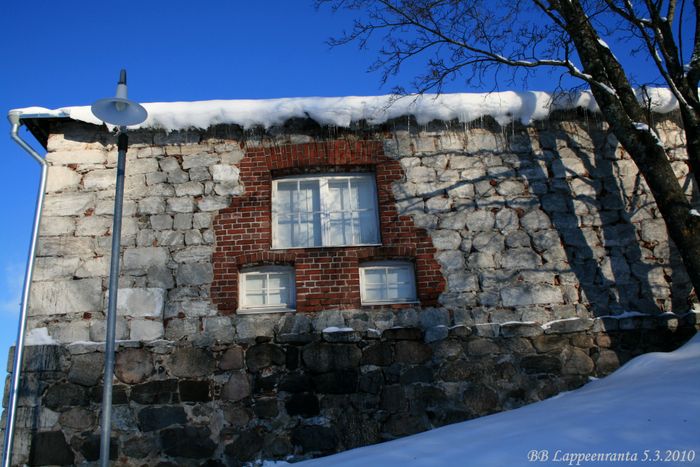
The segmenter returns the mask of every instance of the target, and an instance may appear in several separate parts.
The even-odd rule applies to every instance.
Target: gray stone
[[[239,178],[239,170],[237,167],[230,165],[222,165],[218,164],[210,167],[210,171],[212,175],[213,180],[217,182],[237,182]]]
[[[165,214],[160,214],[156,215],[151,215],[150,220],[151,228],[155,230],[168,230],[173,228],[173,219],[171,215]]]
[[[204,192],[204,187],[201,182],[192,181],[188,181],[190,182],[181,183],[174,185],[176,197],[191,196],[201,196]]]
[[[229,343],[234,341],[235,333],[230,317],[224,316],[205,317],[203,321],[204,326],[203,327],[204,333],[219,342],[224,343]]]
[[[136,384],[142,382],[153,373],[154,367],[151,355],[146,351],[142,349],[125,349],[117,352],[115,362],[115,374],[120,381],[127,384]]]
[[[123,258],[125,269],[139,269],[146,270],[150,267],[155,266],[163,266],[167,263],[168,257],[168,252],[166,248],[160,247],[144,247],[142,248],[127,248],[124,253]]]
[[[247,374],[238,372],[231,373],[231,375],[227,383],[221,388],[221,399],[235,402],[250,396],[251,388]]]
[[[246,352],[246,365],[249,372],[256,372],[275,365],[279,366],[284,364],[286,360],[285,354],[281,347],[271,344],[265,343],[252,346]]]
[[[40,257],[35,259],[35,267],[33,277],[33,281],[40,281],[60,279],[71,279],[74,275],[81,259],[75,255],[70,257]]]
[[[540,335],[544,332],[541,326],[535,323],[513,322],[507,322],[500,325],[500,332],[503,337],[532,337]]]
[[[88,353],[90,354],[74,355],[71,359],[71,367],[68,376],[68,381],[85,386],[93,386],[97,384],[103,376],[104,370],[104,353]]]
[[[459,271],[463,270],[465,266],[464,255],[461,251],[457,250],[458,251],[442,251],[436,254],[436,258],[438,262],[446,272]]]
[[[589,330],[593,326],[594,320],[590,318],[569,318],[550,322],[546,324],[545,334],[560,334],[578,332]]]
[[[519,248],[515,249],[510,249],[501,261],[501,265],[504,269],[509,271],[522,270],[535,270],[542,265],[542,261],[539,255],[529,248]]]
[[[467,346],[467,354],[477,356],[481,356],[498,354],[501,352],[501,348],[494,342],[490,339],[484,338],[473,338],[468,341]]]
[[[361,357],[361,351],[355,345],[349,344],[341,344],[313,343],[303,349],[302,356],[303,360],[306,366],[313,372],[319,373],[355,368],[359,365]]]
[[[410,364],[420,364],[425,362],[432,357],[432,349],[423,342],[415,341],[407,341],[404,340],[396,342],[395,350],[395,358],[396,362]]]
[[[60,425],[64,427],[78,431],[85,431],[95,426],[96,418],[94,411],[81,407],[71,407],[60,414],[59,421]]]
[[[183,263],[178,266],[176,277],[176,280],[179,286],[196,285],[202,285],[211,283],[213,279],[213,268],[211,264],[205,263]]]
[[[562,373],[570,375],[591,375],[594,368],[594,363],[587,353],[580,349],[572,347],[566,350],[564,358],[565,358]]]
[[[183,347],[175,350],[170,356],[168,360],[168,365],[170,373],[177,377],[200,377],[209,375],[215,366],[215,362],[210,352],[202,349],[187,347]]]
[[[219,368],[222,370],[241,370],[244,366],[243,351],[240,346],[235,346],[228,349],[223,353],[219,362]]]
[[[213,250],[211,246],[192,246],[176,251],[173,255],[173,260],[179,263],[185,263],[208,262],[210,261]]]
[[[106,190],[113,189],[116,185],[116,169],[106,169],[104,170],[93,170],[88,172],[83,178],[83,187],[87,190]]]

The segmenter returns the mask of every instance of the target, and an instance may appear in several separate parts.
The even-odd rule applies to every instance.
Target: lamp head
[[[146,120],[147,116],[147,111],[139,104],[127,98],[126,71],[122,69],[120,73],[120,78],[118,83],[115,97],[100,99],[91,105],[91,112],[99,119],[106,123],[118,126],[125,126],[136,125]]]

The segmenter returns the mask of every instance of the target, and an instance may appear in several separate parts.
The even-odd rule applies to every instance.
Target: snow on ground
[[[420,125],[434,120],[445,121],[456,120],[467,123],[489,115],[503,125],[516,120],[526,124],[532,121],[546,119],[552,110],[580,108],[597,111],[598,107],[590,91],[557,95],[538,91],[518,92],[507,92],[409,95],[401,98],[391,95],[373,96],[323,97],[289,98],[252,100],[219,100],[188,102],[150,103],[142,104],[148,112],[148,119],[142,124],[131,128],[157,128],[169,131],[193,128],[206,128],[218,124],[238,124],[247,129],[260,125],[267,128],[281,124],[291,118],[311,118],[321,124],[347,127],[354,122],[365,120],[371,124],[381,124],[391,119],[413,114]],[[39,107],[29,107],[12,111],[21,113],[25,118],[34,115],[64,117],[95,124],[103,123],[92,114],[89,105],[51,110]],[[677,107],[677,101],[670,91],[664,88],[647,88],[637,96],[651,99],[654,111],[669,112]]]
[[[608,377],[593,381],[581,388],[526,407],[440,428],[416,435],[296,464],[300,466],[378,466],[382,467],[437,466],[455,466],[586,465],[590,466],[625,465],[700,465],[700,333],[680,349],[670,353],[651,353],[636,358]],[[603,456],[595,460],[590,456]]]

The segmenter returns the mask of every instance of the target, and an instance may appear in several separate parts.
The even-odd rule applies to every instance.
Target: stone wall
[[[300,459],[379,442],[503,410],[512,409],[582,385],[592,376],[605,376],[634,355],[650,351],[672,351],[693,334],[699,325],[696,312],[679,319],[669,316],[592,319],[578,318],[554,322],[545,328],[534,324],[519,323],[448,327],[444,338],[431,341],[421,327],[392,327],[385,330],[314,332],[314,324],[302,314],[279,317],[272,328],[235,343],[200,343],[163,341],[121,343],[117,352],[115,372],[112,457],[114,465],[185,466],[233,466],[260,459]],[[20,396],[15,463],[34,465],[71,465],[98,461],[103,344],[77,343],[66,345],[29,346]],[[337,312],[335,318],[351,326],[359,317],[347,312]]]
[[[249,458],[314,455],[365,444],[528,403],[583,384],[590,375],[604,375],[630,356],[650,350],[675,348],[695,330],[697,314],[688,300],[690,284],[648,190],[631,160],[595,116],[568,114],[529,126],[498,127],[486,121],[472,126],[443,121],[420,127],[409,117],[380,127],[322,128],[310,121],[294,121],[276,129],[244,131],[233,126],[178,132],[139,131],[131,133],[127,167],[117,331],[121,344],[118,371],[116,454],[126,464],[152,464],[156,458],[177,458],[178,465],[209,456],[228,463]],[[29,347],[23,390],[17,462],[61,464],[95,457],[108,272],[116,158],[115,137],[99,127],[68,121],[54,121],[48,130],[49,178],[27,325],[33,335],[48,334],[59,346]],[[348,300],[289,314],[236,315],[235,281],[216,274],[237,274],[239,253],[227,237],[228,221],[270,194],[254,189],[245,164],[263,168],[256,181],[271,177],[275,158],[287,151],[300,161],[299,148],[373,147],[373,161],[385,161],[392,174],[381,195],[390,215],[381,227],[392,243],[377,248],[415,261],[417,276],[430,277],[418,288],[422,303],[412,306],[363,307],[356,299],[357,290],[346,290]],[[692,200],[700,199],[686,168],[682,132],[673,117],[660,118],[656,127]],[[305,253],[271,252],[269,241],[244,255],[247,262],[290,261]],[[340,151],[319,169],[345,167],[353,158]],[[264,238],[270,227],[262,216],[252,236]],[[334,255],[323,247],[311,259]],[[308,164],[292,163],[294,170],[313,170]],[[41,452],[65,456],[46,460]]]

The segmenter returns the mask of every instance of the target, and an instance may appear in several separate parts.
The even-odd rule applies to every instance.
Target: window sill
[[[293,313],[297,311],[295,309],[287,308],[240,308],[236,310],[236,313],[240,315],[258,314],[262,314]]]
[[[380,247],[383,245],[380,243],[373,243],[369,244],[361,244],[339,245],[328,245],[312,246],[290,247],[271,247],[270,250],[273,251],[302,250],[305,249],[322,249],[345,248],[350,248],[373,247]]]
[[[361,306],[384,306],[403,305],[407,305],[411,306],[416,305],[420,305],[420,301],[394,301],[388,302],[390,301],[384,302],[361,302]]]

